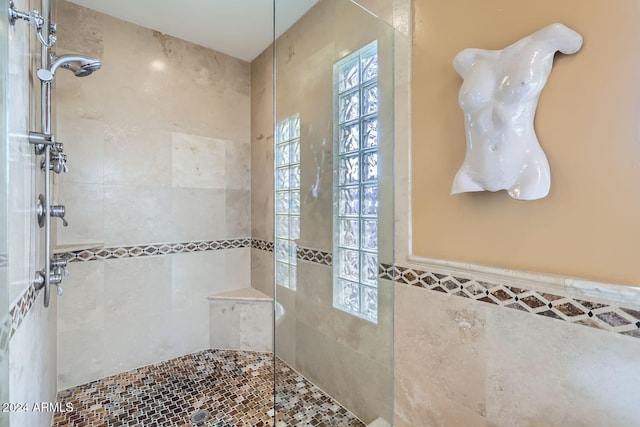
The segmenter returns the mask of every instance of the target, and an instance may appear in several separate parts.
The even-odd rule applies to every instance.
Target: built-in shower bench
[[[209,297],[210,305],[210,347],[214,349],[225,349],[270,352],[273,347],[273,298],[252,287],[248,287],[219,293]]]

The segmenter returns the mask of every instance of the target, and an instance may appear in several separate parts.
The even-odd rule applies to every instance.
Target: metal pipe
[[[44,267],[45,274],[44,281],[44,306],[48,308],[50,301],[51,271],[51,222],[50,207],[52,203],[51,198],[51,180],[50,175],[51,153],[51,145],[46,145],[44,155],[44,170],[45,222],[44,238],[45,242]],[[49,135],[51,134],[51,82],[41,81],[41,117],[42,133]],[[43,24],[41,29],[44,40],[49,40],[51,15],[51,0],[42,0],[42,12]],[[42,43],[41,48],[41,68],[48,69],[50,60],[49,47]]]

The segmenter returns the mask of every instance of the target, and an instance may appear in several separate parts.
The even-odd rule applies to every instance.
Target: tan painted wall
[[[627,0],[612,2],[603,0],[539,1],[490,0],[479,2],[468,0],[414,0],[414,40],[412,78],[413,115],[412,176],[413,251],[415,255],[557,274],[632,285],[640,285],[640,269],[638,265],[638,242],[640,238],[640,107],[640,7],[637,1]],[[465,157],[464,117],[456,102],[461,81],[450,64],[456,53],[467,47],[500,49],[552,22],[561,22],[582,34],[585,43],[578,54],[570,56],[558,55],[551,75],[540,99],[535,124],[539,140],[550,162],[552,178],[551,194],[539,201],[514,201],[504,192],[449,195],[452,179]]]

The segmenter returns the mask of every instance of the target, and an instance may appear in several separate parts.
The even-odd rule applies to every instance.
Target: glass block
[[[286,165],[289,163],[290,155],[289,144],[280,144],[276,146],[276,166],[281,166]]]
[[[355,151],[359,150],[359,127],[357,122],[353,124],[340,127],[340,137],[339,150],[340,154]]]
[[[359,99],[358,92],[357,91],[349,93],[339,96],[339,122],[342,123],[353,120],[357,119],[359,116]]]
[[[289,238],[293,240],[294,239],[299,239],[300,237],[300,217],[296,216],[291,216],[290,219],[289,223],[290,225]]]
[[[378,178],[378,151],[370,151],[364,153],[362,163],[363,161],[362,180],[365,182],[372,181],[376,181]]]
[[[291,265],[289,268],[290,277],[289,278],[289,288],[295,290],[297,286],[297,269],[295,265]]]
[[[378,305],[378,296],[377,289],[371,287],[363,286],[361,289],[362,313],[364,317],[370,320],[375,322],[377,321]]]
[[[378,225],[376,220],[363,220],[361,228],[362,232],[361,240],[362,242],[361,247],[365,250],[369,250],[376,251],[378,247]]]
[[[363,120],[363,148],[369,148],[378,146],[378,121],[377,117],[371,117]]]
[[[340,157],[338,161],[339,161],[339,181],[340,185],[355,184],[359,182],[359,178],[360,174],[359,169],[359,163],[360,159],[358,153],[357,155]]]
[[[289,241],[289,264],[295,265],[297,261],[297,246],[295,242],[291,241]]]
[[[282,286],[289,287],[289,265],[281,262],[276,262],[276,283]]]
[[[299,190],[295,190],[290,192],[289,205],[289,213],[292,214],[300,214],[300,192]]]
[[[300,167],[298,166],[292,166],[289,170],[290,184],[290,188],[300,189]]]
[[[362,113],[364,115],[369,114],[377,112],[378,108],[378,88],[376,84],[363,88],[362,95],[362,106],[363,104]]]
[[[290,244],[288,240],[282,239],[276,239],[275,246],[275,252],[276,260],[280,262],[288,263],[289,261],[290,248]]]
[[[289,238],[289,217],[284,215],[277,215],[276,220],[276,237],[285,239]]]
[[[289,145],[290,164],[291,163],[300,163],[300,141],[301,140],[297,139],[292,141]]]
[[[287,119],[277,124],[276,131],[276,142],[277,144],[281,143],[290,139],[289,133],[289,129],[290,125],[289,119]]]
[[[289,138],[292,139],[299,138],[300,136],[300,119],[299,115],[295,115],[290,119],[289,134]]]
[[[366,53],[361,56],[361,67],[362,81],[364,82],[372,79],[377,77],[378,73],[378,59],[377,50],[374,49]]]
[[[339,191],[339,216],[359,216],[360,194],[359,187],[349,187],[347,188],[341,188]]]
[[[362,216],[377,216],[378,212],[378,189],[377,185],[367,185],[362,187]]]
[[[342,247],[347,247],[357,249],[359,248],[359,221],[356,219],[340,219],[339,222],[339,245]]]
[[[339,249],[339,257],[338,274],[340,278],[346,279],[350,279],[355,281],[359,281],[359,253],[356,251],[343,249]]]
[[[288,189],[290,181],[289,176],[289,168],[284,167],[286,168],[278,168],[276,171],[276,190],[284,189]]]
[[[276,214],[288,214],[290,206],[289,202],[290,198],[288,191],[280,191],[276,193]]]
[[[340,280],[338,283],[339,288],[338,297],[338,304],[345,309],[353,313],[358,314],[360,310],[360,298],[359,285],[351,282]]]
[[[359,84],[359,79],[358,58],[353,59],[339,66],[338,73],[339,92],[351,89]]]
[[[362,253],[361,274],[361,282],[373,286],[377,286],[378,270],[378,265],[377,254],[366,253]]]

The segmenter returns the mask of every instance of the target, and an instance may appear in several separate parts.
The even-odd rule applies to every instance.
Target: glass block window
[[[295,240],[300,238],[300,119],[298,114],[276,124],[275,150],[275,228],[276,283],[275,284],[296,290],[296,247]]]
[[[378,246],[378,69],[377,41],[368,45],[338,62],[334,66],[334,154],[336,173],[334,187],[334,307],[373,322],[377,322]]]

